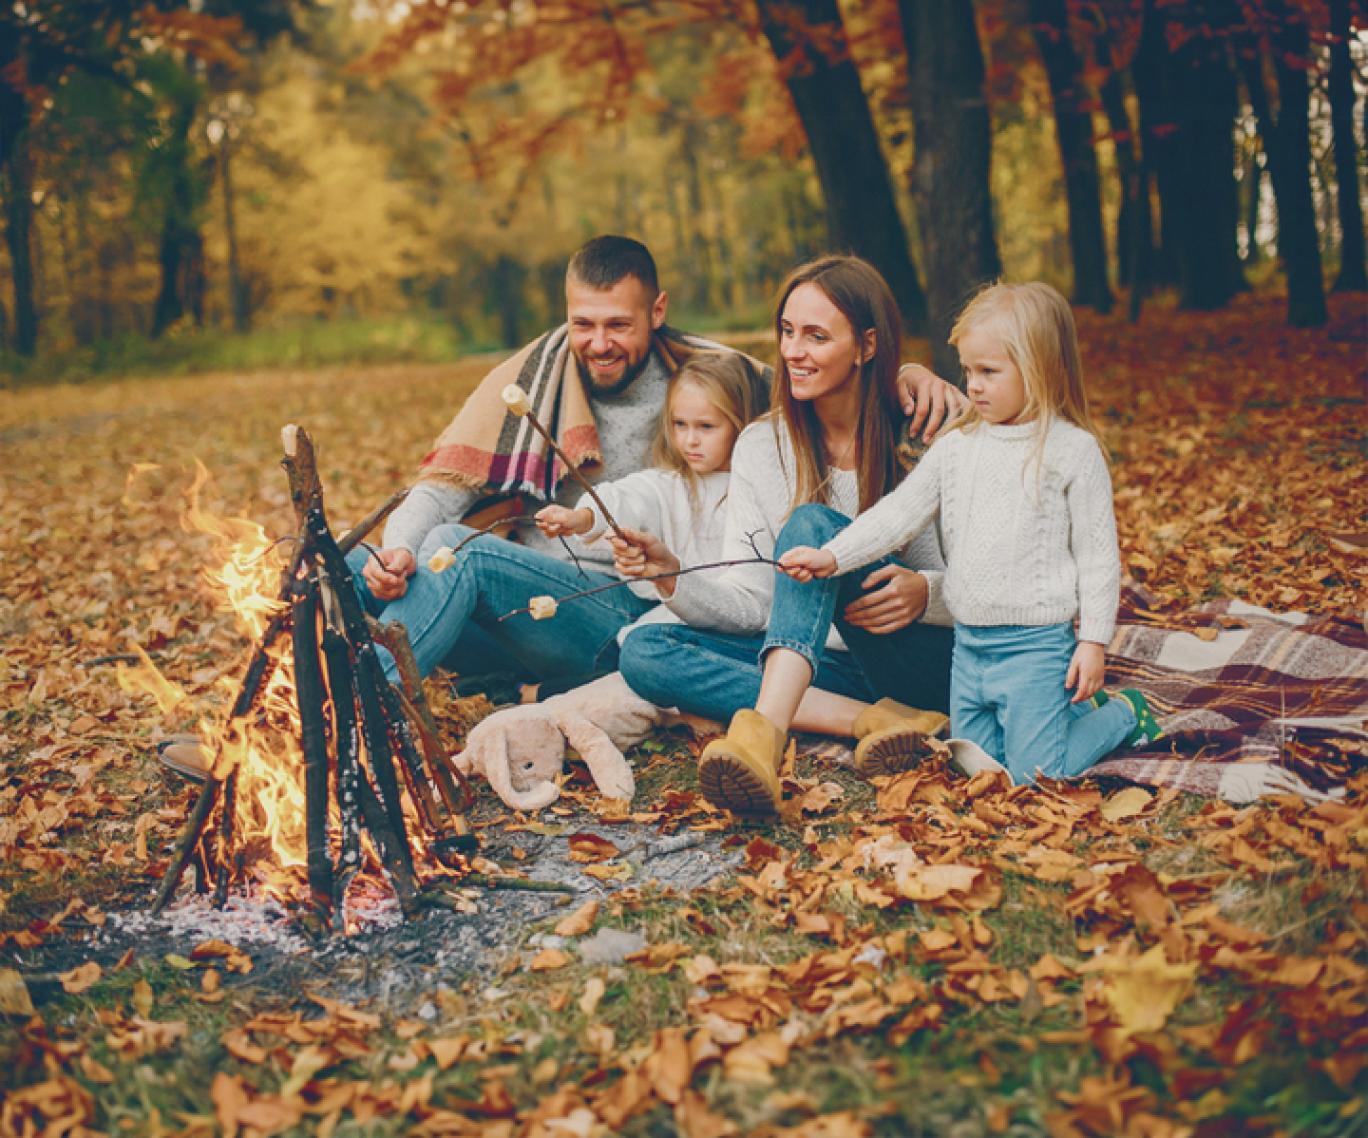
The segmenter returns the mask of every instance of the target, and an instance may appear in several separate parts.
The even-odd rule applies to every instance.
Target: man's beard
[[[610,396],[620,393],[633,383],[644,371],[650,362],[651,354],[650,349],[634,364],[627,366],[622,376],[610,384],[602,384],[594,381],[591,371],[585,362],[579,357],[574,358],[585,387],[595,395]]]

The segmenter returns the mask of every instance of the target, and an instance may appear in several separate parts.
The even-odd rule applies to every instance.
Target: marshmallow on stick
[[[533,411],[525,391],[516,384],[509,384],[502,390],[502,398],[511,414],[526,418],[547,443],[569,472],[582,486],[597,506],[608,525],[621,540],[628,541],[612,515],[587,479],[573,462],[566,456],[547,429],[542,425]]]

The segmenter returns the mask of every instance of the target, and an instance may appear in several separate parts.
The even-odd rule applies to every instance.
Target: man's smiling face
[[[609,394],[623,389],[639,375],[649,356],[652,335],[664,322],[668,298],[663,291],[653,296],[645,285],[635,276],[626,276],[608,289],[594,288],[570,276],[566,284],[570,348],[585,380],[594,391]]]

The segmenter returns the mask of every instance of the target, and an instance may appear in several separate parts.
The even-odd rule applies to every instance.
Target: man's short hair
[[[609,290],[627,276],[638,278],[653,298],[659,294],[657,270],[653,257],[645,245],[631,238],[612,235],[603,235],[591,239],[574,254],[567,269],[567,276],[595,290]]]

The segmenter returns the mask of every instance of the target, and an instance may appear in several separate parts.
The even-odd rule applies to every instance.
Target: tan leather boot
[[[855,750],[854,763],[856,771],[864,777],[895,774],[915,767],[932,752],[927,739],[942,732],[949,721],[947,716],[939,712],[918,710],[889,699],[882,699],[861,713],[855,724],[855,733],[859,741]]]
[[[785,743],[785,734],[758,712],[747,708],[735,713],[725,736],[708,744],[702,753],[698,773],[700,789],[709,802],[739,814],[772,814],[777,811],[782,793],[778,770]]]

